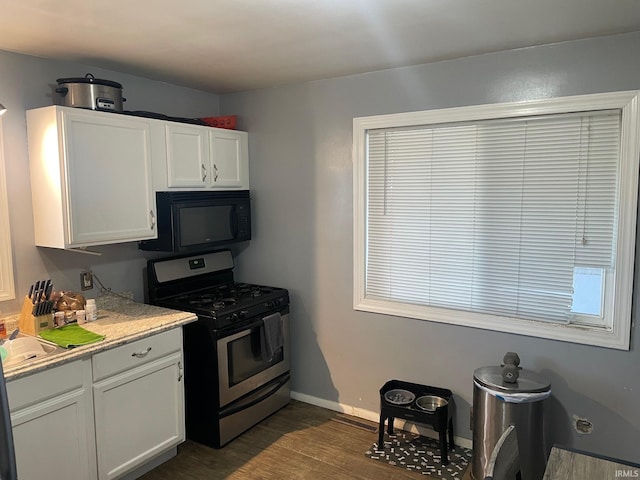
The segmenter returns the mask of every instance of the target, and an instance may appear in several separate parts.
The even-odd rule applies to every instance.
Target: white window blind
[[[620,109],[566,114],[368,130],[366,137],[366,253],[365,294],[368,298],[561,324],[580,321],[585,315],[572,309],[577,293],[576,271],[603,272],[603,283],[614,274],[621,121]],[[588,323],[606,326],[605,301],[598,312],[590,314]]]

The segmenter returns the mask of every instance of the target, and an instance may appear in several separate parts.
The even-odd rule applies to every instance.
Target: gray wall
[[[294,390],[307,398],[345,407],[355,413],[379,411],[378,389],[387,380],[395,378],[449,388],[456,392],[457,417],[456,434],[470,439],[468,409],[472,399],[472,371],[479,366],[499,364],[505,351],[518,351],[525,368],[541,372],[552,381],[553,395],[550,412],[554,441],[631,460],[639,460],[640,412],[640,358],[637,328],[633,333],[631,352],[623,352],[408,319],[357,312],[352,310],[352,169],[351,150],[352,118],[356,116],[640,88],[640,67],[637,61],[640,33],[540,47],[225,96],[218,96],[78,64],[51,61],[0,51],[0,102],[10,108],[2,120],[17,291],[22,296],[33,281],[51,276],[57,288],[77,290],[79,270],[91,267],[104,283],[118,291],[133,290],[138,301],[142,299],[142,269],[148,256],[131,244],[97,247],[104,255],[97,257],[34,247],[24,110],[51,104],[55,78],[92,74],[123,83],[128,110],[149,110],[177,116],[195,117],[223,113],[240,115],[240,128],[250,131],[251,182],[253,194],[254,239],[238,256],[238,279],[287,287],[292,293]],[[594,425],[593,434],[580,436],[571,427],[572,415],[588,418]],[[3,314],[19,311],[19,300],[0,303]]]
[[[39,279],[52,278],[56,289],[80,290],[79,272],[83,269],[92,269],[105,285],[117,291],[133,290],[136,300],[143,301],[142,270],[150,254],[142,255],[135,243],[91,248],[102,253],[100,257],[77,253],[35,247],[34,243],[25,110],[57,103],[57,96],[54,92],[57,78],[81,77],[90,71],[97,78],[113,80],[122,84],[126,110],[143,110],[191,118],[219,114],[219,96],[212,94],[74,63],[52,61],[0,51],[0,100],[8,109],[2,120],[7,183],[17,300],[0,303],[3,315],[18,312],[21,305],[20,297],[26,294],[30,284]],[[88,297],[96,297],[98,289],[86,292]]]
[[[640,88],[639,33],[497,53],[425,65],[222,96],[221,111],[240,115],[242,129],[249,130],[250,173],[254,210],[254,237],[249,248],[238,254],[237,273],[242,280],[288,287],[292,296],[293,388],[299,395],[321,404],[333,405],[356,413],[379,411],[378,389],[391,378],[449,388],[456,394],[456,434],[470,439],[469,407],[472,402],[472,378],[475,367],[500,364],[505,351],[518,351],[524,367],[541,373],[551,381],[553,394],[549,411],[551,441],[630,460],[640,460],[640,352],[637,347],[640,335],[634,327],[631,351],[627,352],[354,311],[352,307],[353,276],[352,175],[352,117]],[[579,435],[572,427],[574,415],[589,419],[595,427],[590,435]]]

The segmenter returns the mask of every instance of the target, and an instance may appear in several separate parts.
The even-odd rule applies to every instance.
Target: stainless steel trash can
[[[526,370],[520,370],[516,383],[508,383],[503,380],[503,370],[500,366],[481,367],[474,371],[473,412],[473,432],[472,477],[476,480],[483,480],[486,474],[488,461],[499,438],[509,425],[513,424],[516,428],[519,448],[522,480],[541,480],[544,474],[547,452],[545,441],[544,412],[546,400],[551,394],[550,383],[540,375]]]

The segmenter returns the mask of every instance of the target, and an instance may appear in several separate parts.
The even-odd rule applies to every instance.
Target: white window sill
[[[629,335],[622,328],[612,329],[579,325],[565,325],[526,320],[438,308],[406,304],[400,304],[387,301],[370,299],[363,299],[353,305],[355,310],[403,317],[481,329],[567,342],[623,350],[629,350]]]

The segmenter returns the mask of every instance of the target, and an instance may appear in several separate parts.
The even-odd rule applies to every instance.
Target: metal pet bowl
[[[393,389],[385,393],[385,397],[386,401],[392,404],[397,405],[407,405],[413,402],[416,396],[411,392],[407,390],[401,389]]]
[[[448,405],[448,401],[441,397],[433,395],[427,395],[419,397],[416,401],[416,406],[422,410],[430,412],[434,412],[437,408],[442,407]]]

